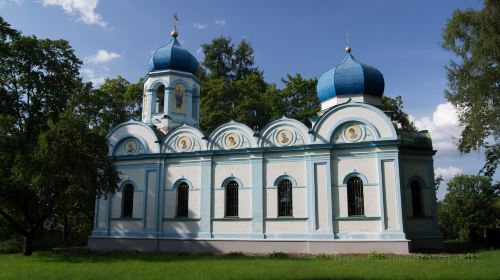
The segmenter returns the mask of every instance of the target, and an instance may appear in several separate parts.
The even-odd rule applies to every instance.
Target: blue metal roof
[[[323,74],[318,81],[317,88],[317,94],[321,102],[325,101],[336,96],[342,95],[361,94],[365,94],[375,96],[382,96],[384,89],[384,78],[380,71],[373,67],[361,63],[355,59],[349,51],[348,51],[342,62],[332,69]]]
[[[182,48],[180,44],[176,38],[172,38],[172,39],[167,45],[156,50],[149,62],[148,68],[149,72],[153,71],[173,69],[176,70],[192,73],[193,75],[197,73],[198,67],[198,62],[194,56],[186,50]]]

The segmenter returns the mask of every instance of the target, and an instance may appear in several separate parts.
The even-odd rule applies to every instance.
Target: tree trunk
[[[33,236],[31,232],[24,237],[24,241],[23,252],[22,252],[24,256],[31,256],[33,252]]]
[[[69,233],[68,235],[69,230],[68,225],[69,227],[68,223],[68,219],[67,215],[64,215],[63,218],[63,240],[66,241],[66,238],[67,240]]]

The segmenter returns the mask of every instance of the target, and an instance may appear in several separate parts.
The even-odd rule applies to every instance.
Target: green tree
[[[484,149],[486,162],[481,172],[488,176],[493,176],[500,161],[500,146],[499,142],[500,134],[500,97],[499,84],[500,71],[499,66],[500,60],[500,2],[496,0],[485,0],[483,10],[456,10],[448,21],[443,31],[443,49],[453,52],[457,56],[457,60],[452,60],[446,68],[449,83],[446,98],[458,109],[459,122],[463,129],[461,136],[458,140],[458,149],[462,152],[468,153],[472,150]]]
[[[303,122],[307,122],[310,117],[317,115],[320,109],[320,102],[317,96],[316,91],[317,79],[314,78],[310,79],[304,79],[298,72],[294,77],[288,74],[286,78],[282,79],[282,83],[284,84],[284,88],[280,90],[272,89],[267,93],[275,96],[268,97],[275,103],[271,105],[273,114],[272,118],[275,119],[284,116],[296,119]]]
[[[203,131],[210,132],[218,126],[232,119],[236,121],[244,123],[252,127],[257,126],[261,127],[269,120],[267,107],[263,102],[263,95],[267,88],[267,84],[264,80],[262,73],[254,65],[254,51],[250,43],[243,39],[236,48],[229,37],[221,36],[202,46],[205,56],[203,65],[207,70],[200,70],[198,76],[201,81],[201,112],[200,124]]]
[[[203,66],[207,68],[210,73],[210,76],[215,78],[222,77],[230,77],[232,73],[232,69],[235,64],[234,59],[234,46],[231,42],[231,38],[229,37],[220,36],[220,37],[213,39],[211,43],[202,44],[202,49],[205,57],[204,59]]]
[[[24,255],[31,255],[33,248],[34,233],[43,226],[44,222],[55,214],[67,211],[79,199],[95,198],[97,187],[99,195],[114,191],[117,184],[118,177],[114,168],[107,157],[107,143],[103,137],[89,129],[83,117],[74,116],[69,105],[80,92],[88,90],[89,85],[82,83],[79,73],[80,61],[74,54],[68,42],[61,40],[39,39],[33,36],[24,36],[12,28],[0,16],[0,98],[0,215],[16,232],[24,237]]]
[[[143,79],[134,84],[129,82],[121,76],[111,79],[105,79],[104,83],[97,89],[86,88],[88,90],[81,91],[72,103],[75,112],[86,117],[88,121],[88,125],[99,132],[99,134],[104,135],[113,127],[130,119],[141,120],[142,103]]]
[[[451,234],[451,237],[457,237],[462,240],[469,240],[469,230],[477,228],[486,228],[495,225],[498,221],[497,211],[495,205],[499,195],[494,193],[496,188],[498,191],[498,183],[494,187],[490,178],[485,176],[473,175],[456,175],[448,184],[448,190],[443,201],[439,205],[438,209],[440,226],[447,232]]]
[[[402,130],[407,131],[417,131],[415,124],[409,120],[408,114],[404,112],[403,107],[403,101],[401,96],[397,96],[393,98],[387,96],[383,96],[382,101],[382,109],[388,111],[392,112],[392,115],[391,119],[397,122],[400,126]]]

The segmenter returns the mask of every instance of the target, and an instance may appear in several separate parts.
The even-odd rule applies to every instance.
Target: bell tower
[[[181,47],[177,39],[178,33],[176,26],[178,18],[174,13],[174,27],[171,33],[172,38],[168,44],[156,50],[149,61],[148,72],[145,79],[143,101],[142,122],[156,126],[161,132],[166,133],[172,129],[185,123],[199,128],[200,88],[200,82],[195,76],[198,70],[198,62],[194,56],[189,52]]]

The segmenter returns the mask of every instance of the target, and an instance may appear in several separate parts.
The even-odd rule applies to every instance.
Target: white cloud
[[[435,176],[435,177],[442,176],[443,180],[447,182],[455,176],[459,174],[463,174],[464,172],[464,170],[460,168],[452,166],[450,166],[446,168],[437,168],[434,170]]]
[[[103,19],[101,15],[96,12],[95,10],[100,0],[42,0],[43,6],[58,6],[62,8],[65,12],[72,15],[79,14],[79,20],[80,20],[87,24],[96,24],[106,28],[107,24]]]
[[[108,52],[107,50],[101,49],[99,50],[98,50],[96,54],[89,56],[85,57],[84,60],[85,63],[96,64],[105,63],[110,61],[121,57],[121,55],[117,53],[113,52]]]
[[[202,54],[203,52],[203,51],[202,47],[199,47],[196,52],[198,54]]]
[[[84,80],[92,82],[93,86],[95,87],[99,86],[104,83],[106,77],[102,76],[98,76],[96,75],[94,70],[89,68],[83,68],[82,70],[81,68],[81,73],[84,79]]]
[[[459,137],[462,130],[459,126],[458,117],[456,110],[451,103],[448,102],[443,104],[438,105],[433,113],[432,118],[426,116],[420,119],[416,119],[410,115],[410,120],[414,121],[419,130],[428,130],[432,139],[434,149],[438,150],[437,156],[453,155],[457,155],[457,148],[454,142]]]
[[[226,22],[226,20],[222,19],[216,19],[215,22],[216,25],[221,26],[225,26]]]
[[[194,22],[193,21],[192,26],[196,29],[202,30],[204,29],[208,26],[205,24]]]

